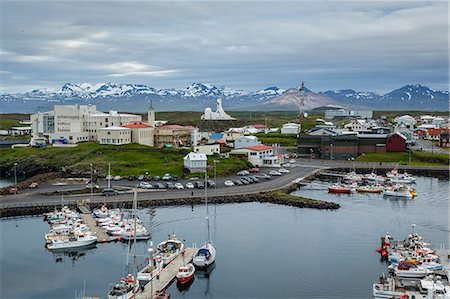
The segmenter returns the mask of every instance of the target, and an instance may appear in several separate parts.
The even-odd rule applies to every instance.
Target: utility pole
[[[18,191],[17,186],[17,165],[19,164],[15,163],[14,164],[14,174],[15,190],[15,195]]]
[[[215,190],[217,185],[216,178],[216,163],[220,162],[216,160],[213,160],[214,166],[214,181],[215,185],[214,188]]]
[[[330,144],[330,160],[333,160],[333,144]]]
[[[91,188],[90,197],[90,202],[94,201],[93,200],[93,165],[91,162],[90,167],[90,177],[91,175],[90,182],[90,190]]]

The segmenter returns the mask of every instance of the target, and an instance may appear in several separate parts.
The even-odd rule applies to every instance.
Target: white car
[[[151,189],[152,187],[152,185],[150,183],[146,182],[140,182],[138,186],[140,187],[138,188]]]
[[[183,184],[179,183],[175,183],[175,185],[174,183],[175,189],[180,189],[178,190],[184,189],[184,188]]]
[[[163,181],[171,180],[172,177],[171,176],[169,173],[166,173],[162,178]]]
[[[279,176],[283,175],[279,172],[275,170],[273,170],[268,173],[272,176]]]
[[[118,181],[122,179],[121,176],[114,176],[113,180],[116,181]]]
[[[286,167],[290,167],[288,168],[292,167],[292,164],[290,163],[284,163],[283,166]]]
[[[195,188],[193,183],[189,182],[187,183],[186,184],[186,188],[189,189],[194,189]]]
[[[282,168],[281,167],[278,171],[278,172],[283,174],[284,173],[289,173],[290,171],[286,169]]]
[[[224,182],[225,186],[230,187],[234,186],[235,184],[230,180],[228,180]]]
[[[296,160],[295,159],[291,159],[289,162],[289,163],[294,164],[296,163]]]
[[[243,171],[240,171],[236,174],[239,176],[244,176],[249,175],[249,171],[245,170],[241,170]]]

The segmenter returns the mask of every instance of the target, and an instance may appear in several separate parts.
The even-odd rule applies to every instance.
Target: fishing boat
[[[369,185],[365,186],[361,186],[357,188],[356,187],[356,191],[363,193],[381,193],[383,192],[383,188],[382,190],[381,186],[372,186]]]
[[[165,266],[174,260],[184,249],[184,243],[177,239],[177,238],[175,234],[171,234],[173,235],[169,235],[168,239],[162,242],[157,245],[157,251],[158,249],[157,255],[160,256],[163,262],[164,266]]]
[[[50,239],[50,243],[47,246],[48,249],[53,250],[72,248],[87,246],[97,242],[97,238],[95,235],[86,233],[77,233],[69,236],[62,236],[59,238],[54,238]]]
[[[164,266],[163,262],[160,256],[154,256],[152,253],[148,259],[148,265],[138,272],[137,277],[141,285],[143,286],[159,275]]]
[[[378,183],[383,183],[385,182],[385,178],[379,175],[378,175],[372,171],[371,173],[363,176],[363,179],[367,181]]]
[[[400,261],[398,265],[394,268],[394,272],[397,277],[408,278],[422,278],[429,274],[432,274],[432,271],[430,271],[422,267],[417,265],[416,263],[405,261]]]
[[[343,185],[337,184],[335,184],[328,188],[328,192],[330,193],[343,194],[349,194],[353,193],[355,189],[351,187]]]
[[[194,277],[195,269],[194,265],[191,263],[189,263],[186,265],[178,268],[178,273],[177,271],[176,278],[178,283],[183,284],[188,283]]]
[[[385,196],[389,196],[403,198],[407,198],[409,199],[413,197],[413,196],[410,191],[411,190],[399,188],[388,188],[383,191],[383,195]]]
[[[361,181],[363,179],[363,175],[359,174],[358,174],[354,171],[352,171],[348,173],[343,177],[345,179],[343,180],[352,181]]]
[[[95,209],[94,208],[93,213],[96,218],[107,218],[109,216],[109,212],[108,208],[104,205],[102,205],[99,209]]]
[[[199,249],[193,259],[193,264],[198,268],[206,268],[214,263],[216,255],[216,250],[211,241],[210,235],[209,218],[208,204],[207,189],[207,175],[205,172],[205,195],[206,217],[206,227],[207,227],[205,244]]]
[[[374,298],[383,298],[390,299],[395,298],[399,298],[405,293],[401,292],[395,291],[395,281],[390,277],[386,278],[384,272],[380,277],[379,281],[378,282],[373,284],[373,294]]]

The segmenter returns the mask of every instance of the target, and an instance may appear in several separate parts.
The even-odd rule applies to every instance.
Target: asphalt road
[[[277,189],[287,186],[297,179],[308,176],[318,169],[324,167],[310,166],[303,165],[287,169],[291,172],[268,180],[261,179],[259,183],[255,183],[247,185],[228,187],[224,186],[224,181],[228,179],[238,179],[238,177],[217,178],[217,188],[208,188],[208,196],[218,196],[248,194]],[[40,203],[61,202],[61,197],[58,195],[51,196],[42,194],[49,192],[74,189],[81,189],[85,187],[85,184],[73,184],[60,186],[49,184],[43,184],[37,189],[32,190],[30,189],[21,191],[18,195],[6,195],[0,196],[0,208],[15,205],[31,205]],[[164,190],[146,189],[138,189],[138,200],[179,198],[198,197],[203,197],[205,194],[205,189]],[[111,186],[120,190],[129,190],[121,192],[119,195],[106,197],[99,194],[94,194],[91,202],[103,202],[106,198],[109,202],[114,201],[128,201],[133,199],[132,190],[139,182],[137,181],[119,180],[121,181],[111,181]],[[74,202],[77,200],[90,198],[90,194],[68,195],[64,195],[64,202]],[[104,179],[98,182],[100,188],[104,188],[108,185]],[[261,172],[268,173],[271,169],[261,169]],[[185,186],[186,180],[180,180]]]
[[[442,154],[446,154],[450,155],[450,151],[443,149],[438,146],[433,144],[431,141],[422,139],[418,139],[415,144],[412,148],[415,150],[420,150],[426,152],[438,153]]]

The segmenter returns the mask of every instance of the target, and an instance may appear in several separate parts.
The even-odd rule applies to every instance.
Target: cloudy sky
[[[194,82],[211,83],[218,86],[255,90],[275,85],[283,88],[294,87],[304,78],[307,87],[317,91],[346,88],[384,92],[411,83],[421,83],[436,89],[448,90],[449,69],[448,18],[449,10],[447,1],[377,1],[187,1],[101,1],[97,2],[63,1],[1,1],[0,92],[21,92],[44,87],[57,87],[67,82],[80,83],[116,82],[145,84],[157,88],[184,87]]]

